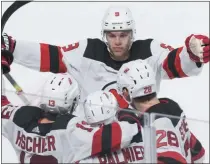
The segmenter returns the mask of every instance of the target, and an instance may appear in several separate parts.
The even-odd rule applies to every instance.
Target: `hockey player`
[[[132,61],[123,65],[119,71],[118,74],[117,84],[119,93],[138,111],[143,112],[152,113],[156,113],[158,114],[155,118],[153,125],[156,129],[157,155],[159,162],[168,163],[197,163],[203,163],[205,151],[201,144],[191,132],[188,126],[184,112],[176,102],[168,98],[162,98],[158,99],[156,95],[157,93],[157,88],[155,78],[155,73],[147,62],[142,60],[135,60],[137,61]],[[119,116],[122,121],[124,116]],[[177,118],[169,117],[171,116],[176,116]]]
[[[120,109],[117,101],[114,95],[111,93],[107,91],[96,91],[96,92],[89,94],[84,103],[85,115],[88,124],[89,124],[93,127],[100,127],[111,123],[117,120],[116,115],[118,110]],[[131,144],[126,148],[117,150],[117,151],[108,154],[106,153],[101,154],[97,156],[91,157],[89,157],[80,161],[77,161],[77,163],[104,163],[102,164],[109,163],[145,163],[144,160],[144,148],[142,140],[142,136],[140,132],[137,136],[138,140],[133,139]],[[128,117],[128,113],[126,113],[127,115],[127,119],[133,120],[132,117]]]
[[[77,105],[79,100],[79,90],[77,82],[69,75],[57,74],[48,79],[43,88],[44,88],[40,100],[40,107],[32,106],[20,106],[18,107],[13,105],[9,102],[4,94],[2,96],[2,110],[1,114],[2,122],[2,133],[11,143],[16,152],[20,163],[46,163],[50,164],[59,163],[71,163],[99,153],[107,152],[128,146],[133,138],[140,130],[136,124],[131,124],[128,122],[115,122],[111,124],[103,126],[102,128],[98,127],[91,127],[85,123],[85,122],[71,114]],[[112,131],[112,135],[107,135],[107,131]],[[114,141],[116,142],[109,142]]]
[[[189,35],[184,41],[184,45],[177,48],[173,48],[170,46],[159,42],[153,39],[140,40],[135,38],[136,31],[135,26],[135,22],[129,9],[125,7],[110,7],[106,12],[102,21],[102,40],[97,38],[93,39],[89,38],[66,46],[59,46],[43,43],[38,43],[13,39],[6,34],[2,34],[2,54],[5,60],[5,71],[7,68],[7,63],[12,61],[13,56],[16,63],[42,72],[48,72],[59,73],[68,72],[73,75],[82,87],[81,98],[81,102],[88,94],[98,90],[107,90],[112,92],[117,98],[121,108],[127,108],[128,104],[116,93],[116,74],[123,64],[133,60],[144,59],[148,61],[154,69],[156,74],[157,90],[158,91],[161,79],[167,79],[180,78],[198,75],[201,71],[204,64],[209,62],[209,37],[202,35]],[[85,113],[81,110],[81,117]]]

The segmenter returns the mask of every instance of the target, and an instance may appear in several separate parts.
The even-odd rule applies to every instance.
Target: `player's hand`
[[[1,37],[1,65],[3,70],[3,74],[10,72],[10,65],[12,64],[13,60],[13,55],[15,44],[15,40],[14,40],[9,36],[5,33],[3,33]]]
[[[208,36],[200,35],[195,35],[193,34],[186,38],[185,43],[187,50],[191,59],[196,62],[205,63],[209,62],[210,58],[210,40]]]

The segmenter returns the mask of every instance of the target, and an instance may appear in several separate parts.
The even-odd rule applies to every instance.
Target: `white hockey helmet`
[[[80,91],[79,86],[77,82],[71,75],[67,74],[53,74],[46,82],[43,87],[43,89],[41,94],[40,107],[46,112],[48,112],[58,114],[72,113],[74,111],[78,104],[80,96]]]
[[[104,17],[102,21],[102,29],[101,33],[102,35],[102,39],[107,45],[107,40],[105,34],[106,31],[124,31],[131,30],[132,32],[132,38],[131,43],[134,41],[135,37],[136,30],[135,27],[135,22],[132,16],[132,14],[129,8],[122,6],[113,6],[109,8],[108,8],[106,12],[105,13]]]
[[[141,59],[133,61],[123,64],[122,66],[118,72],[117,79],[117,87],[120,94],[123,95],[123,89],[125,89],[125,87],[128,91],[130,96],[130,100],[132,100],[132,98],[140,97],[148,95],[157,91],[156,88],[156,81],[155,74],[152,68],[145,60],[139,60]]]
[[[86,99],[85,98],[84,106],[85,116],[87,120],[88,123],[92,125],[108,124],[114,121],[115,119],[115,115],[118,109],[118,103],[115,97],[111,92],[105,91],[97,91],[88,95]]]

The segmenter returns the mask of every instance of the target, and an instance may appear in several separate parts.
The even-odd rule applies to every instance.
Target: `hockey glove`
[[[140,119],[135,113],[131,111],[131,112],[127,110],[121,109],[123,110],[119,110],[117,117],[119,121],[126,121],[132,124],[137,123],[139,131],[141,130],[141,126]]]
[[[202,35],[195,35],[193,34],[186,38],[185,43],[187,50],[191,59],[192,60],[196,62],[205,63],[209,62],[210,52],[210,41],[209,37]]]
[[[121,109],[123,110],[121,110],[118,112],[118,116],[117,116],[119,121],[126,121],[132,124],[137,123],[139,132],[134,136],[131,142],[132,143],[138,143],[143,141],[141,129],[141,123],[140,119],[136,114],[131,111],[125,110]]]
[[[13,60],[13,55],[15,44],[15,40],[14,40],[9,36],[5,33],[3,35],[2,33],[1,40],[1,65],[3,70],[3,74],[10,72],[10,65],[12,64]]]

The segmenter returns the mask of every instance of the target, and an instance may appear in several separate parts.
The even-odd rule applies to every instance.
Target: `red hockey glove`
[[[209,62],[210,58],[210,41],[209,37],[202,35],[195,35],[193,34],[186,38],[185,43],[187,50],[191,59],[196,62],[205,63]]]

